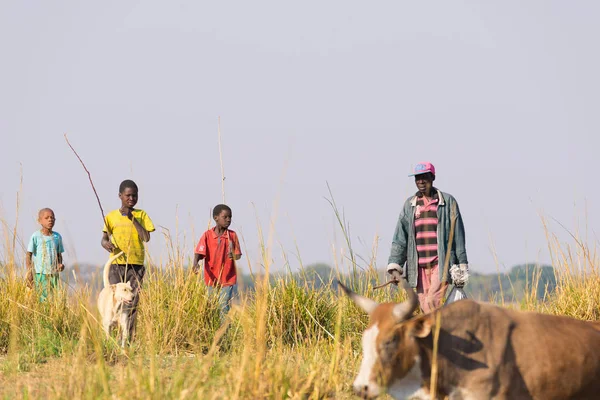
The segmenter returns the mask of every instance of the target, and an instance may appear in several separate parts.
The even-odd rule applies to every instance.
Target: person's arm
[[[32,252],[28,251],[26,255],[26,264],[27,268],[26,283],[28,287],[32,288],[34,280],[33,275],[33,271]]]
[[[57,233],[58,238],[57,245],[57,268],[58,272],[62,272],[65,268],[63,262],[62,253],[64,252],[64,248],[61,235]]]
[[[146,228],[135,218],[132,212],[132,209],[127,208],[127,210],[125,210],[121,209],[121,213],[125,215],[127,218],[131,220],[140,238],[143,242],[149,242],[150,238],[150,234]]]
[[[26,260],[27,270],[26,283],[29,288],[33,288],[34,282],[34,275],[33,254],[36,250],[36,244],[35,233],[30,239],[27,248]]]
[[[57,255],[57,270],[60,272],[62,272],[64,269],[65,268],[63,263],[62,254],[59,252]]]
[[[204,259],[204,255],[199,254],[195,253],[194,256],[192,267],[192,269],[193,273],[197,274],[199,271],[199,266],[198,264],[200,260]]]
[[[26,257],[26,264],[27,268],[31,270],[33,267],[32,256],[33,256],[32,252],[29,252],[28,250]]]
[[[465,230],[461,214],[458,205],[458,203],[454,200],[451,213],[456,213],[456,222],[454,234],[454,243],[453,243],[456,260],[459,264],[463,264],[468,265],[468,261],[466,249],[466,243]]]
[[[139,221],[132,216],[131,220],[132,220],[133,224],[137,231],[139,236],[142,240],[144,242],[149,242],[150,238],[150,234],[139,222]]]
[[[233,255],[233,259],[236,261],[240,259],[242,255],[241,249],[238,236],[237,235],[234,235],[233,244],[233,252],[232,250]]]
[[[454,254],[452,261],[453,265],[451,267],[448,282],[460,288],[464,287],[467,283],[469,279],[469,268],[466,247],[466,241],[464,225],[458,204],[454,198],[451,207],[451,219],[455,216],[456,218],[454,230],[453,255]]]
[[[112,234],[112,230],[111,225],[109,222],[109,217],[105,217],[105,222],[103,228],[103,233],[101,241],[101,246],[106,250],[111,253],[112,253],[116,250],[116,246],[111,242],[110,238],[110,234]]]
[[[208,250],[206,240],[206,234],[203,234],[197,244],[194,250],[194,257],[192,266],[192,270],[196,275],[199,271],[199,264],[198,266],[199,261],[205,258]]]
[[[103,234],[101,242],[102,247],[109,252],[111,252],[111,253],[115,250],[115,246],[113,244],[110,240],[109,236],[107,232],[103,232]]]
[[[398,281],[400,277],[406,276],[406,274],[403,267],[407,260],[408,225],[408,219],[406,215],[404,207],[398,219],[392,242],[391,250],[388,262],[387,272],[393,276],[394,280]]]

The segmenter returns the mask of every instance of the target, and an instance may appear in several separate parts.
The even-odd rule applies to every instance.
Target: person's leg
[[[59,274],[51,274],[46,276],[47,281],[48,279],[48,284],[47,286],[48,290],[48,294],[52,293],[59,285]]]
[[[441,303],[443,299],[448,286],[448,282],[440,283],[439,266],[436,266],[430,269],[431,273],[430,285],[430,289],[428,293],[427,293],[430,310],[432,311],[440,307]]]
[[[125,282],[125,266],[116,264],[113,264],[109,266],[109,282],[111,285],[119,283]]]
[[[129,314],[129,324],[128,331],[129,341],[133,338],[135,331],[138,307],[140,293],[145,273],[145,267],[142,265],[129,265],[126,270],[126,281],[130,282],[134,295],[133,299],[130,305],[125,305],[124,310]]]
[[[431,270],[426,268],[418,268],[417,285],[417,295],[422,312],[425,314],[430,312],[430,305],[428,299],[428,295],[431,285]]]
[[[223,287],[221,290],[220,301],[221,317],[221,321],[227,315],[229,311],[231,306],[231,302],[236,288],[236,284],[231,286]]]
[[[213,296],[217,296],[216,300],[218,304],[219,310],[219,319],[221,323],[226,315],[230,309],[231,301],[235,293],[236,285],[231,286],[227,286],[223,287],[219,286],[207,286],[207,293],[210,300]]]
[[[114,264],[109,265],[109,284],[112,285],[125,282],[125,274],[126,268],[124,265]],[[103,324],[105,324],[105,329],[109,337],[111,335],[107,332],[110,332],[110,321],[104,321]],[[123,332],[121,332],[121,337],[123,337]]]
[[[222,288],[219,286],[213,286],[207,285],[207,293],[209,304],[213,305],[215,300],[215,295],[216,297],[216,301],[219,312],[219,321],[222,322]]]
[[[440,285],[438,290],[436,291],[432,290],[430,294],[433,309],[436,309],[440,307],[445,296],[445,294],[449,285],[446,281]]]
[[[35,287],[39,294],[40,298],[40,302],[42,302],[46,301],[48,294],[48,287],[49,281],[46,274],[39,273],[35,273],[34,278]]]

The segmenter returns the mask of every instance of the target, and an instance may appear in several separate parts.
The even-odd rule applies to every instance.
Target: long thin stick
[[[435,314],[436,318],[434,334],[433,353],[431,369],[430,393],[432,399],[437,398],[437,394],[438,362],[439,336],[441,327],[441,312],[436,310]]]
[[[64,136],[66,141],[68,145],[74,153],[79,160],[87,174],[91,185],[95,195],[102,215],[103,221],[106,225],[106,220],[104,212],[98,195],[92,180],[91,175],[84,163],[78,154],[70,143],[67,137],[67,135],[65,132]]]
[[[430,392],[432,398],[436,398],[437,394],[437,389],[438,367],[437,363],[438,349],[439,334],[441,327],[441,312],[436,310],[436,325],[434,333],[433,355],[431,371]],[[448,244],[444,266],[443,275],[438,290],[440,290],[442,285],[446,282],[448,273],[451,251],[453,244],[455,225],[457,218],[456,204],[454,202],[451,211],[451,225]],[[430,292],[428,299],[431,308],[433,309],[433,301]]]
[[[224,183],[225,179],[224,172],[224,167],[222,157],[221,137],[220,122],[220,115],[218,118],[218,137],[219,153],[221,170],[222,186],[222,200],[224,205],[225,203],[225,190]]]
[[[453,245],[453,241],[456,221],[457,219],[456,203],[453,203],[453,206],[451,210],[451,225],[448,243],[448,247],[446,253],[446,257],[445,262],[443,268],[444,268],[443,272],[442,283],[446,281],[449,270],[449,266],[451,251]]]
[[[396,284],[394,285],[398,286],[398,281],[392,280],[390,280],[385,283],[378,286],[373,287],[373,290],[382,288],[386,286],[392,284]]]

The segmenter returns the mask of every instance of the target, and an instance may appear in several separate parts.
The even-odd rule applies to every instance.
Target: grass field
[[[18,251],[7,237],[0,279],[0,393],[2,398],[95,399],[99,398],[204,399],[294,399],[353,398],[350,388],[361,358],[360,335],[368,319],[355,306],[328,285],[315,289],[300,281],[283,276],[269,283],[270,251],[268,243],[262,246],[262,272],[254,275],[256,291],[241,293],[224,326],[220,327],[214,298],[208,296],[202,281],[185,269],[188,260],[173,242],[166,240],[173,256],[164,265],[148,267],[141,297],[137,336],[131,347],[122,352],[114,340],[106,340],[97,319],[94,297],[86,286],[57,290],[47,302],[41,304],[34,293],[23,282],[24,267],[14,263]],[[549,232],[548,238],[557,280],[557,289],[543,301],[538,301],[536,275],[531,276],[527,294],[517,302],[503,305],[554,314],[563,314],[586,320],[600,320],[600,277],[596,252],[574,238],[572,245],[561,243]],[[352,250],[347,248],[347,262],[338,266],[336,276],[355,290],[379,301],[402,301],[406,296],[392,287],[380,290],[372,290],[378,279],[374,268],[375,250],[364,266],[358,270]]]

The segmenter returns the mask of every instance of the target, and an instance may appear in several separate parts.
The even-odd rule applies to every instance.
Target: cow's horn
[[[342,284],[341,282],[337,281],[337,283],[351,299],[354,303],[362,309],[368,314],[370,315],[376,307],[377,307],[378,303],[372,300],[357,294]]]
[[[393,314],[397,321],[400,322],[409,318],[412,314],[416,308],[418,304],[418,299],[414,291],[408,284],[405,279],[401,279],[401,283],[403,287],[407,294],[408,298],[405,302],[395,305],[393,310]]]

